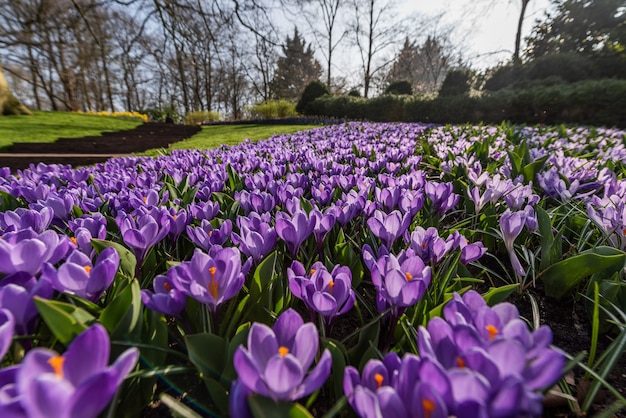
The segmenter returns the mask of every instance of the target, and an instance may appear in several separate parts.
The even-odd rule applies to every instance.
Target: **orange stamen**
[[[85,266],[83,267],[86,273],[89,274],[90,274],[90,272],[92,268],[91,266]]]
[[[74,246],[77,246],[77,239],[74,237],[70,237],[70,241],[72,242]]]
[[[407,281],[411,281],[413,277],[411,273],[410,272],[406,272],[405,274]]]
[[[59,378],[63,378],[63,366],[65,359],[64,357],[58,355],[52,357],[47,361],[50,366],[51,366],[53,370],[55,375]]]
[[[163,286],[169,293],[172,289],[172,288],[170,284],[168,282],[164,282],[163,285]]]
[[[143,202],[146,203],[147,202],[147,198],[145,195],[143,198]]]
[[[317,271],[315,269],[311,269],[310,272],[311,276],[312,275]]]
[[[279,354],[283,359],[289,352],[289,349],[286,347],[282,346],[278,348]]]
[[[423,242],[422,243],[422,249],[425,250],[427,245],[425,241]]]
[[[466,367],[464,360],[460,357],[456,357],[457,366],[461,369]]]
[[[381,374],[377,373],[374,376],[375,382],[376,380],[377,388],[379,388],[381,387],[384,380],[384,378]]]
[[[210,266],[209,271],[211,275],[211,280],[209,284],[209,288],[208,289],[214,299],[217,299],[218,288],[218,284],[215,280],[216,267],[211,267]]]
[[[488,331],[490,340],[493,340],[495,337],[499,332],[499,330],[494,326],[492,325],[488,325],[484,328]]]
[[[328,284],[329,286],[329,292],[332,296],[334,286],[335,284],[333,280],[330,280]]]
[[[431,400],[424,398],[422,401],[422,405],[424,410],[424,414],[425,418],[430,418],[432,414],[436,408],[436,403]]]

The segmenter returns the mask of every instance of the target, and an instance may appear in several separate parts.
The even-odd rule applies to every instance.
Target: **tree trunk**
[[[1,65],[0,67],[0,115],[16,115],[25,114],[30,115],[31,113],[25,106],[20,103],[18,99],[14,96],[9,88],[8,83],[5,77]]]
[[[521,46],[521,32],[526,10],[530,0],[522,0],[522,5],[518,22],[516,37],[515,42],[515,49],[513,59],[515,65],[521,64],[520,52]]]

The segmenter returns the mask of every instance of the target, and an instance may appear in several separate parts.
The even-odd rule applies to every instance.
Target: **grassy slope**
[[[0,116],[0,149],[8,146],[15,142],[53,142],[60,137],[78,137],[99,135],[106,131],[114,131],[132,129],[143,122],[137,119],[77,114],[66,112],[36,112],[31,116]]]
[[[321,125],[278,125],[256,124],[244,124],[242,125],[220,125],[202,126],[201,132],[186,140],[172,144],[171,149],[207,149],[216,147],[223,144],[230,145],[236,145],[248,138],[253,141],[265,139],[278,134],[288,134],[319,127]],[[155,156],[159,154],[159,150],[150,150],[140,155]]]

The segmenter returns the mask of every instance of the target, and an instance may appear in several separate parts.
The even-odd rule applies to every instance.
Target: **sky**
[[[468,58],[475,68],[483,69],[495,65],[510,58],[513,53],[518,20],[521,7],[521,0],[401,0],[400,7],[404,13],[417,12],[434,16],[445,12],[443,20],[458,27],[455,41],[466,44]],[[537,19],[543,20],[550,5],[550,0],[531,0],[527,8],[524,20],[522,38],[531,34],[534,24]]]

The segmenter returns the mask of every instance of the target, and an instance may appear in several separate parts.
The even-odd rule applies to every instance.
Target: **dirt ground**
[[[112,132],[107,132],[100,136],[77,138],[61,138],[52,143],[16,143],[4,153],[0,154],[0,167],[8,167],[13,170],[28,168],[30,164],[36,164],[40,162],[48,164],[70,164],[74,166],[87,165],[105,161],[109,158],[155,148],[166,148],[171,144],[191,137],[200,130],[200,126],[192,126],[150,122],[131,130]]]

